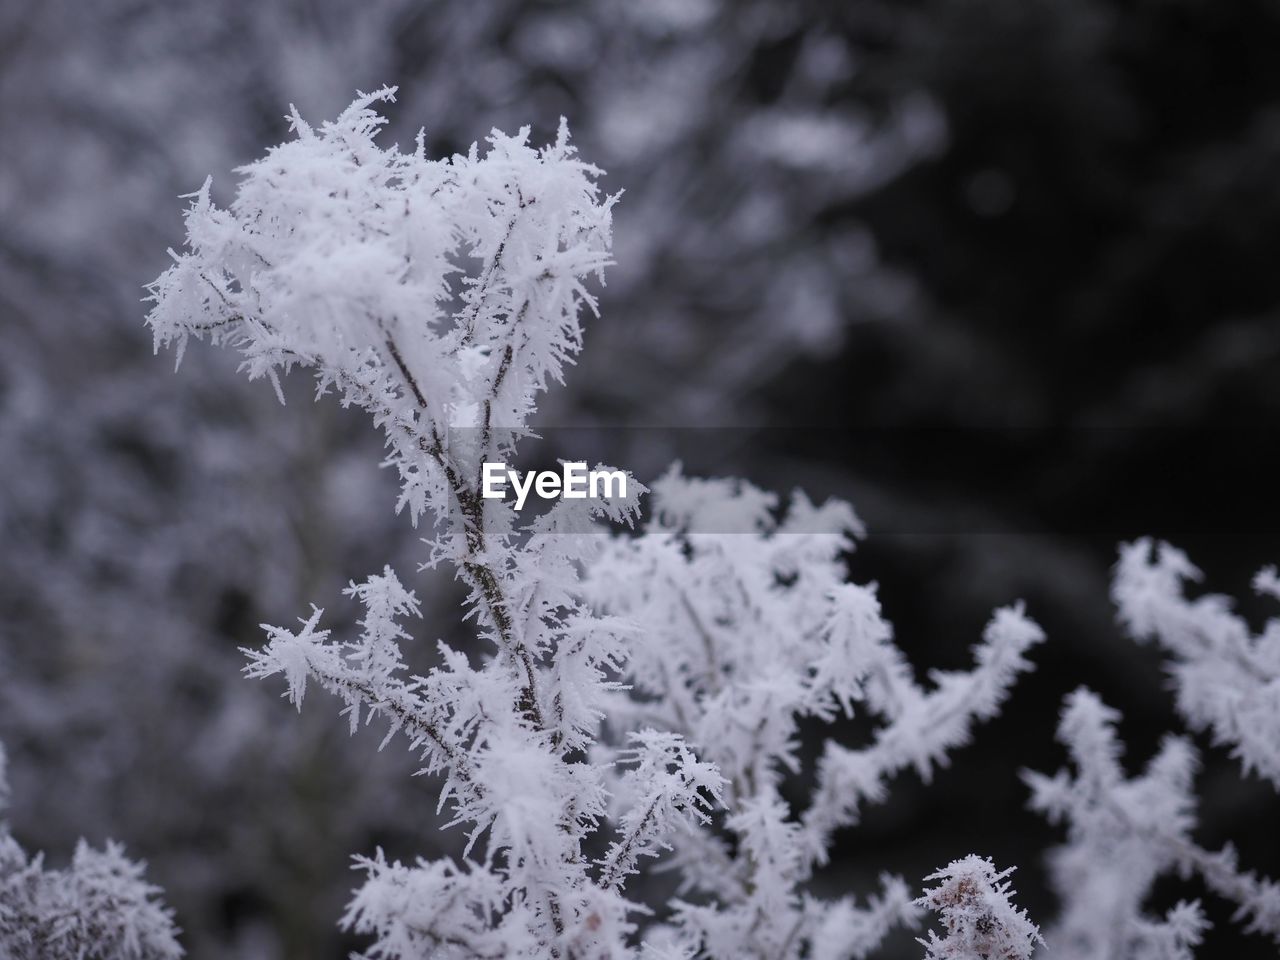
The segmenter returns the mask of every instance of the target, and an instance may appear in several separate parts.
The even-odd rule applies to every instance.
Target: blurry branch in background
[[[59,870],[45,868],[43,854],[29,856],[11,835],[5,818],[9,797],[6,756],[0,744],[0,950],[8,960],[178,960],[184,953],[177,941],[172,913],[158,901],[159,889],[143,880],[144,865],[127,859],[121,846],[109,841],[99,852],[80,840],[69,867]]]

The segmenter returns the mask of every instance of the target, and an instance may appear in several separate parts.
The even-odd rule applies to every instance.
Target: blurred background
[[[392,513],[395,479],[379,469],[380,441],[359,415],[310,401],[310,384],[296,374],[283,408],[265,383],[246,383],[230,353],[193,347],[175,377],[172,355],[152,356],[143,291],[182,240],[180,196],[213,174],[215,199],[230,199],[235,168],[286,137],[288,103],[313,122],[334,116],[360,90],[400,85],[385,139],[407,145],[422,126],[432,155],[462,150],[491,130],[529,124],[541,144],[565,115],[584,158],[606,169],[605,189],[627,191],[616,212],[616,259],[580,364],[542,409],[547,424],[639,428],[632,437],[716,436],[714,469],[767,486],[851,499],[872,533],[850,562],[854,578],[874,581],[916,667],[962,667],[992,607],[1021,597],[1051,636],[1007,707],[927,790],[910,774],[841,841],[820,891],[867,894],[883,869],[917,879],[971,850],[1018,868],[1019,901],[1043,924],[1054,915],[1041,858],[1060,836],[1028,811],[1018,770],[1062,765],[1052,733],[1063,694],[1085,682],[1120,710],[1135,767],[1177,722],[1156,651],[1135,646],[1115,628],[1106,592],[1117,541],[1149,533],[1178,543],[1207,571],[1206,587],[1244,597],[1253,571],[1280,558],[1276,430],[1280,394],[1280,3],[1270,0],[844,0],[840,3],[695,0],[366,0],[6,1],[0,13],[0,734],[10,753],[15,834],[59,863],[80,836],[124,840],[176,907],[191,957],[328,960],[355,947],[335,926],[353,882],[349,857],[381,845],[398,857],[437,853],[432,783],[410,778],[412,759],[346,727],[321,700],[296,716],[271,684],[242,681],[240,646],[260,644],[259,622],[287,623],[317,602],[338,629],[353,616],[339,590],[391,561],[426,601],[423,646],[456,629],[458,591],[446,578],[414,576],[419,534]],[[1202,843],[1237,842],[1244,865],[1280,875],[1275,796],[1201,738]],[[1274,957],[1271,943],[1235,934],[1222,904],[1208,900],[1216,927],[1201,956]],[[1152,906],[1202,894],[1195,883],[1169,883]],[[886,946],[885,956],[919,956],[907,934]]]

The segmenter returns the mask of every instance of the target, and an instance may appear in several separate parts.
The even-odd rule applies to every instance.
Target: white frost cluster
[[[41,855],[29,856],[11,835],[6,821],[0,819],[0,955],[9,960],[175,960],[183,955],[170,911],[157,900],[159,889],[143,880],[144,865],[127,859],[121,846],[110,841],[99,851],[80,841],[69,866],[60,870],[46,869]],[[9,798],[4,749],[0,745],[0,816],[4,813]]]
[[[689,480],[673,470],[655,489],[653,517],[636,536],[588,536],[598,519],[634,523],[643,486],[610,501],[562,501],[535,520],[522,520],[509,503],[480,497],[481,463],[508,460],[542,391],[581,347],[580,309],[595,307],[583,284],[609,261],[611,199],[598,195],[595,169],[577,160],[565,130],[544,150],[494,132],[488,150],[437,161],[375,145],[383,89],[316,131],[293,114],[296,138],[247,168],[231,208],[217,209],[205,184],[187,213],[188,249],[152,287],[151,323],[158,345],[206,336],[241,349],[249,376],[276,377],[294,365],[313,367],[320,385],[368,411],[383,430],[403,483],[402,505],[433,524],[429,564],[449,563],[469,590],[467,605],[491,656],[481,660],[441,642],[441,664],[424,676],[409,675],[400,652],[419,603],[389,569],[348,590],[366,609],[358,639],[332,640],[316,609],[296,630],[268,627],[268,646],[250,653],[250,676],[281,675],[295,704],[312,683],[338,696],[352,725],[377,719],[406,737],[427,771],[443,779],[438,803],[468,838],[460,859],[402,865],[378,855],[357,861],[366,875],[343,924],[374,939],[365,956],[386,960],[450,957],[812,957],[827,960],[868,955],[889,929],[918,915],[904,883],[891,877],[866,904],[816,899],[804,887],[837,829],[854,822],[861,802],[883,800],[888,777],[909,766],[925,776],[969,735],[973,721],[993,716],[1041,631],[1015,607],[997,612],[967,673],[939,673],[923,688],[893,642],[872,588],[847,584],[842,558],[861,528],[848,505],[795,498],[784,512],[772,496],[731,480]],[[873,742],[859,750],[827,744],[812,801],[795,811],[779,790],[785,774],[799,770],[799,722],[833,720],[858,705],[883,720]],[[678,873],[679,895],[666,905],[628,900],[627,881],[655,856]]]
[[[926,882],[937,881],[936,887],[928,888],[917,904],[941,915],[945,936],[940,938],[933,930],[919,942],[925,946],[927,960],[1030,960],[1037,945],[1043,942],[1036,925],[1029,920],[1025,912],[1014,907],[1010,901],[1013,892],[1006,879],[1015,868],[997,871],[991,859],[970,855],[925,878]]]

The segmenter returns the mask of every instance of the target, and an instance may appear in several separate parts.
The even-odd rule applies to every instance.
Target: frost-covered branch
[[[817,507],[798,493],[784,512],[776,497],[737,480],[688,478],[675,468],[653,487],[653,517],[638,537],[614,540],[587,572],[586,594],[600,610],[640,623],[645,642],[632,650],[623,671],[633,694],[616,699],[609,722],[623,729],[653,725],[679,733],[725,777],[728,815],[722,826],[704,825],[684,838],[670,858],[687,888],[715,898],[715,906],[680,903],[676,923],[684,946],[712,957],[866,956],[892,925],[913,922],[917,914],[902,882],[887,877],[882,896],[860,909],[848,901],[824,902],[803,892],[814,867],[825,860],[833,830],[851,821],[862,798],[883,796],[888,775],[913,764],[926,776],[951,748],[966,741],[973,720],[993,716],[1016,674],[1031,667],[1023,655],[1043,634],[1015,607],[998,612],[977,652],[978,665],[971,673],[935,675],[933,691],[918,688],[883,616],[873,588],[848,583],[842,557],[863,529],[851,507],[834,500]],[[859,752],[828,741],[814,798],[799,817],[779,793],[786,775],[800,770],[799,723],[806,717],[828,722],[864,706],[887,719],[872,747]]]
[[[1176,684],[1178,709],[1196,730],[1209,729],[1219,744],[1228,745],[1246,772],[1255,771],[1280,789],[1280,617],[1271,618],[1260,634],[1254,635],[1243,618],[1232,612],[1230,599],[1216,594],[1190,599],[1185,594],[1186,583],[1200,580],[1201,574],[1183,552],[1165,543],[1154,544],[1146,539],[1122,546],[1111,589],[1121,623],[1137,641],[1156,641],[1172,656],[1168,668]],[[1253,584],[1258,593],[1280,600],[1280,584],[1272,567],[1258,573]]]
[[[635,872],[641,856],[653,856],[670,847],[665,836],[673,824],[683,823],[686,829],[709,822],[709,812],[712,800],[719,800],[723,782],[715,766],[698,760],[679,736],[650,729],[631,733],[629,740],[635,745],[619,758],[628,767],[622,778],[622,795],[630,801],[630,809],[619,818],[620,837],[610,847],[600,864],[600,884],[607,889],[615,888],[629,875]]]
[[[390,87],[360,98],[335,121],[315,130],[293,112],[295,139],[241,170],[243,180],[229,211],[213,206],[209,182],[195,195],[187,220],[190,253],[175,256],[175,264],[151,288],[155,305],[149,317],[158,345],[174,344],[180,357],[191,335],[238,347],[250,377],[268,376],[279,391],[279,375],[295,365],[314,367],[320,392],[336,387],[344,402],[364,407],[388,436],[389,458],[405,481],[401,502],[413,515],[458,521],[446,538],[445,555],[457,564],[521,688],[520,706],[535,725],[541,720],[532,649],[512,628],[506,579],[489,552],[488,538],[506,529],[479,498],[479,463],[504,459],[534,406],[536,394],[556,379],[581,344],[580,309],[596,305],[582,281],[608,263],[611,199],[599,201],[593,180],[599,171],[575,159],[563,125],[557,143],[539,152],[526,145],[528,130],[513,138],[495,132],[483,157],[475,150],[447,161],[428,161],[421,145],[409,155],[373,143],[382,119],[370,107],[395,93]],[[482,263],[478,279],[466,273],[473,260]]]
[[[931,691],[918,687],[904,658],[893,644],[886,624],[879,620],[879,607],[872,592],[851,586],[843,589],[830,627],[834,630],[861,632],[873,647],[865,686],[867,703],[888,722],[876,732],[873,744],[863,749],[851,749],[829,741],[819,766],[819,783],[812,807],[805,814],[805,824],[812,834],[814,855],[821,861],[829,834],[837,828],[856,822],[859,806],[865,801],[881,802],[886,794],[888,777],[912,767],[927,783],[935,766],[946,766],[948,751],[969,743],[974,723],[995,716],[1018,674],[1032,668],[1024,653],[1045,637],[1038,625],[1026,618],[1021,606],[999,609],[985,630],[982,643],[974,648],[975,668],[968,672],[934,672]]]
[[[1280,885],[1240,870],[1230,847],[1216,854],[1204,850],[1190,837],[1196,821],[1193,779],[1198,758],[1187,740],[1169,736],[1141,775],[1127,779],[1119,761],[1123,748],[1114,728],[1120,716],[1089,690],[1081,689],[1068,696],[1059,727],[1059,738],[1067,747],[1076,772],[1062,771],[1051,777],[1031,772],[1024,775],[1032,790],[1031,806],[1067,828],[1067,843],[1052,854],[1050,864],[1053,883],[1063,902],[1060,918],[1046,938],[1057,956],[1122,960],[1137,954],[1170,959],[1189,957],[1206,923],[1197,903],[1180,904],[1161,921],[1144,914],[1142,906],[1157,878],[1172,872],[1198,871],[1210,889],[1235,903],[1240,919],[1248,918],[1250,928],[1280,939]]]

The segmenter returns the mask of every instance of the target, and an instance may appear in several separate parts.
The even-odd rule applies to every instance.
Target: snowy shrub
[[[939,673],[923,688],[894,644],[872,588],[846,583],[843,559],[862,527],[845,503],[814,505],[798,493],[784,511],[774,497],[738,481],[688,479],[674,469],[655,485],[651,517],[635,534],[602,535],[599,521],[631,525],[639,518],[640,483],[616,498],[560,502],[530,521],[505,501],[481,497],[481,463],[509,461],[542,392],[581,348],[581,313],[596,303],[584,284],[610,261],[612,197],[600,197],[597,170],[577,159],[565,129],[544,149],[495,131],[486,148],[440,161],[374,144],[387,89],[360,98],[335,121],[314,129],[293,113],[294,139],[247,168],[231,208],[217,209],[205,184],[187,213],[188,249],[152,287],[155,342],[183,348],[193,335],[238,348],[249,376],[277,379],[295,365],[314,368],[319,388],[366,410],[383,431],[410,518],[429,523],[427,566],[450,565],[468,590],[466,605],[488,657],[439,642],[440,664],[423,676],[410,674],[401,652],[419,603],[389,568],[348,590],[366,609],[357,638],[332,639],[317,608],[295,629],[269,627],[266,648],[248,652],[251,677],[282,676],[294,704],[314,685],[338,697],[351,726],[380,720],[442,783],[437,804],[466,837],[460,857],[405,865],[377,855],[357,861],[366,876],[342,923],[375,939],[365,955],[378,958],[663,956],[860,958],[917,911],[903,882],[891,878],[865,903],[819,900],[805,889],[837,829],[855,822],[861,803],[883,800],[888,777],[910,767],[925,777],[968,737],[974,721],[992,717],[1042,632],[1015,607],[996,612],[969,672]],[[810,803],[794,811],[779,787],[800,766],[799,722],[851,714],[857,704],[882,721],[870,745],[857,749],[827,743]],[[627,883],[655,856],[676,872],[679,893],[666,904],[633,900]]]
[[[0,66],[0,284],[5,341],[0,357],[0,592],[7,638],[0,651],[0,725],[26,783],[11,814],[28,845],[60,850],[79,833],[115,835],[145,855],[182,919],[186,944],[202,957],[315,956],[336,950],[341,937],[314,919],[337,913],[348,878],[326,864],[411,820],[421,785],[405,776],[413,757],[366,761],[367,736],[340,743],[343,731],[317,710],[263,738],[275,708],[270,688],[237,682],[238,651],[262,620],[281,623],[346,582],[331,557],[342,557],[357,578],[388,563],[405,572],[418,557],[415,536],[384,507],[395,479],[370,469],[375,434],[336,410],[270,413],[270,393],[236,381],[233,357],[209,350],[184,361],[182,390],[141,348],[137,282],[157,274],[176,228],[171,198],[275,143],[280,107],[294,99],[308,116],[330,116],[349,102],[352,85],[376,86],[391,66],[412,114],[429,118],[428,145],[467,143],[485,129],[571,111],[575,143],[628,191],[625,269],[609,274],[608,314],[550,415],[577,422],[612,408],[666,419],[748,412],[748,404],[802,352],[823,353],[853,321],[918,313],[922,299],[904,272],[883,262],[864,225],[849,215],[851,201],[879,189],[939,146],[945,131],[937,103],[915,82],[905,89],[853,91],[845,80],[859,45],[796,9],[768,1],[641,5],[619,0],[558,4],[444,2],[305,0],[89,4],[51,0],[0,11],[5,54]],[[805,36],[786,110],[748,81],[759,54],[792,30]],[[428,623],[453,610],[451,591],[420,591]],[[801,168],[779,146],[795,127],[807,143]],[[859,161],[838,163],[852,144]]]
[[[158,889],[143,879],[144,865],[128,860],[120,846],[109,841],[100,852],[80,841],[69,867],[61,870],[45,869],[42,855],[29,856],[10,834],[7,822],[0,818],[0,954],[9,960],[171,960],[182,956],[171,913],[157,901]],[[0,745],[0,815],[5,814],[9,795],[4,750]]]

